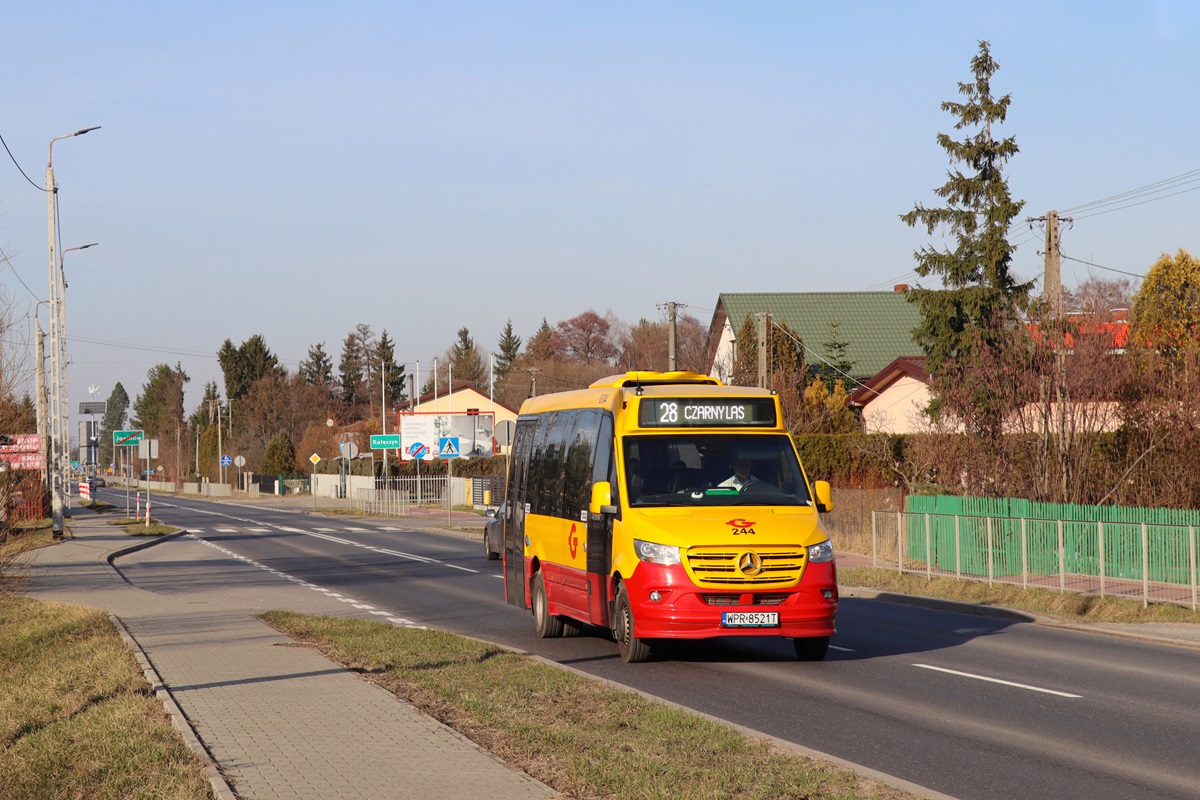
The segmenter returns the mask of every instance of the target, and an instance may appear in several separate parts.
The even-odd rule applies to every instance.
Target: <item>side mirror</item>
[[[818,512],[833,512],[834,506],[830,484],[826,481],[815,481],[813,486],[816,497],[816,507]]]
[[[486,517],[491,518],[495,517],[498,509],[490,508],[486,510],[485,515]]]
[[[589,515],[612,514],[617,513],[617,508],[612,502],[612,495],[611,484],[606,481],[601,481],[593,484],[591,494],[589,509]]]

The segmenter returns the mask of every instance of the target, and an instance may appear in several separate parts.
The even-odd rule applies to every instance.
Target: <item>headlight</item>
[[[678,547],[664,545],[635,539],[634,544],[636,554],[641,561],[667,566],[677,565],[681,563],[680,552]]]
[[[829,562],[834,560],[834,553],[832,545],[830,541],[825,541],[808,547],[808,556],[810,563],[822,563]]]

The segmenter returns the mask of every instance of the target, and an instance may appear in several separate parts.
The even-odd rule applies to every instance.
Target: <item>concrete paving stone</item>
[[[380,617],[222,552],[195,538],[180,537],[118,559],[116,571],[106,560],[131,542],[90,512],[77,511],[69,527],[75,538],[44,549],[31,564],[29,592],[36,597],[104,608],[117,615],[147,656],[210,754],[242,798],[356,798],[547,798],[557,795],[542,784],[509,768],[470,741],[379,688],[340,668],[312,648],[279,646],[291,641],[253,616],[271,608],[372,619]]]

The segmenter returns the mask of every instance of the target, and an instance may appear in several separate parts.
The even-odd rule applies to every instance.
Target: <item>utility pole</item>
[[[35,313],[36,336],[35,357],[37,366],[35,376],[36,414],[36,423],[42,457],[41,475],[43,483],[49,486],[47,482],[50,464],[47,445],[47,402],[45,376],[45,337]]]
[[[536,374],[539,368],[531,367],[527,369],[531,379],[531,383],[529,397],[536,397]]]
[[[1063,302],[1061,280],[1061,266],[1059,252],[1058,216],[1056,210],[1050,210],[1046,217],[1046,244],[1044,278],[1044,293],[1047,297],[1051,315],[1056,319],[1061,318],[1063,313]]]
[[[51,318],[51,376],[52,391],[48,422],[50,438],[50,462],[47,466],[50,483],[52,510],[52,538],[62,538],[64,531],[64,509],[69,499],[69,433],[67,429],[66,367],[65,362],[65,326],[63,304],[65,289],[57,244],[56,187],[52,163],[52,149],[55,141],[85,134],[100,127],[95,126],[51,139],[48,146],[46,182],[48,228],[49,302]]]
[[[1050,210],[1044,217],[1028,218],[1028,222],[1045,222],[1045,235],[1043,297],[1047,306],[1047,316],[1052,319],[1061,319],[1065,312],[1062,291],[1059,221],[1072,222],[1072,218],[1059,218],[1056,210]]]
[[[770,314],[766,312],[757,313],[758,321],[758,379],[757,384],[759,388],[767,388],[768,358],[768,337]]]
[[[677,362],[677,310],[680,306],[687,307],[683,304],[672,301],[670,301],[658,307],[660,308],[666,307],[668,317],[668,371],[675,371],[678,369]]]
[[[387,365],[386,360],[382,360],[380,377],[381,385],[381,434],[386,435],[387,405],[386,406]],[[387,448],[382,449],[382,465],[381,476],[384,482],[383,485],[386,489],[387,471]]]

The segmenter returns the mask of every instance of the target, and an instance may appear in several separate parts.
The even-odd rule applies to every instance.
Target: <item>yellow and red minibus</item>
[[[520,409],[511,449],[504,519],[504,568],[506,601],[532,611],[537,632],[545,638],[579,633],[585,624],[610,629],[624,662],[646,661],[655,640],[742,636],[775,636],[792,638],[798,658],[823,659],[834,631],[838,599],[833,547],[818,513],[833,510],[829,483],[808,481],[782,418],[778,397],[766,389],[727,386],[702,373],[637,371],[600,380],[586,389],[528,398]]]

